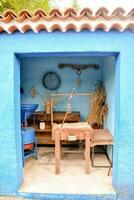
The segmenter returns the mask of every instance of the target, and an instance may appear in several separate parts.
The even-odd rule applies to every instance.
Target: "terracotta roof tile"
[[[134,23],[130,23],[129,25],[128,23],[127,29],[131,29],[130,30],[134,31]]]
[[[95,12],[89,8],[85,8],[77,12],[75,9],[71,8],[68,9],[64,12],[59,11],[61,10],[56,9],[50,10],[52,11],[48,14],[47,14],[41,9],[36,10],[32,15],[28,10],[22,10],[17,14],[12,11],[13,10],[8,10],[2,15],[0,15],[0,32],[4,31],[10,34],[17,30],[23,33],[27,32],[29,30],[33,30],[34,32],[38,32],[42,30],[44,30],[50,32],[58,30],[65,32],[69,30],[74,30],[78,32],[85,29],[92,31],[97,31],[95,30],[101,29],[105,31],[109,31],[112,29],[114,29],[118,31],[123,31],[127,29],[134,31],[134,8],[133,8],[128,12],[126,12],[123,8],[119,7],[114,10],[111,12],[106,8],[105,7],[101,7]]]
[[[8,32],[11,33],[16,32],[14,31],[18,30],[18,27],[14,25],[13,25],[8,28]]]
[[[4,31],[3,27],[0,26],[0,33]]]
[[[27,24],[25,25],[21,28],[21,32],[24,33],[28,31],[29,30],[31,30],[31,26]],[[38,32],[39,32],[39,31],[38,30]]]

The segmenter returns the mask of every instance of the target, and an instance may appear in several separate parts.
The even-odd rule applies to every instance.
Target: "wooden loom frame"
[[[52,98],[54,97],[61,96],[71,96],[69,95],[76,96],[89,96],[89,97],[93,95],[92,93],[70,93],[72,94],[66,93],[62,93],[60,94],[51,94],[51,118],[52,134],[53,139],[54,137],[55,142],[55,172],[56,174],[60,174],[60,165],[61,149],[61,141],[62,139],[60,137],[60,133],[61,132],[57,131],[55,136],[54,136],[55,132],[54,134],[53,116],[53,102]],[[85,158],[85,171],[87,175],[88,173],[89,175],[91,166],[90,155],[90,134],[88,133],[92,130],[89,131],[85,130],[81,130],[81,131],[84,135],[83,134],[82,139],[84,139],[85,143],[85,152],[84,150]],[[91,97],[90,105],[89,103],[91,109],[91,103],[92,99]],[[76,153],[76,151],[71,151],[71,153]],[[80,150],[78,153],[82,153]],[[63,127],[64,126],[61,126],[61,130]],[[69,153],[67,152],[63,151],[65,152],[63,153]],[[81,139],[76,139],[79,140]],[[65,115],[66,117],[66,114]]]
[[[51,104],[51,120],[52,132],[53,134],[53,102],[52,98],[55,97],[66,96],[70,96],[71,93],[60,93],[58,94],[55,93],[51,94],[51,102],[50,100]],[[73,93],[72,96],[89,96],[90,98],[90,111],[92,107],[92,97],[93,93]]]

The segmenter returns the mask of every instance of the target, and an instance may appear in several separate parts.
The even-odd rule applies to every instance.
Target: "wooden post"
[[[85,164],[86,162],[85,171],[87,175],[88,173],[89,175],[91,166],[90,153],[90,132],[88,131],[86,131],[85,142]]]
[[[53,99],[50,100],[51,104],[51,127],[53,130]]]
[[[55,174],[58,174],[56,175],[60,174],[60,160],[61,152],[60,147],[61,149],[60,140],[60,131],[55,131],[55,136],[54,134],[55,138]]]

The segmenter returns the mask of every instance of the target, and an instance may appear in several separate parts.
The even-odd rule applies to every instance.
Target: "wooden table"
[[[61,141],[66,140],[74,139],[79,140],[84,140],[85,142],[85,171],[87,175],[88,173],[89,175],[91,166],[90,155],[90,139],[92,132],[93,129],[91,127],[87,122],[79,122],[77,123],[66,123],[62,126],[61,124],[54,124],[53,127],[52,135],[54,140],[55,140],[55,172],[56,174],[60,174],[60,166],[61,148]]]

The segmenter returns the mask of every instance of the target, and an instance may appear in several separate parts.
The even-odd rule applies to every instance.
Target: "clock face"
[[[58,89],[59,85],[60,87],[61,80],[58,74],[54,72],[50,71],[52,72],[47,72],[43,77],[43,83],[44,87],[48,89],[49,90],[54,90]]]

